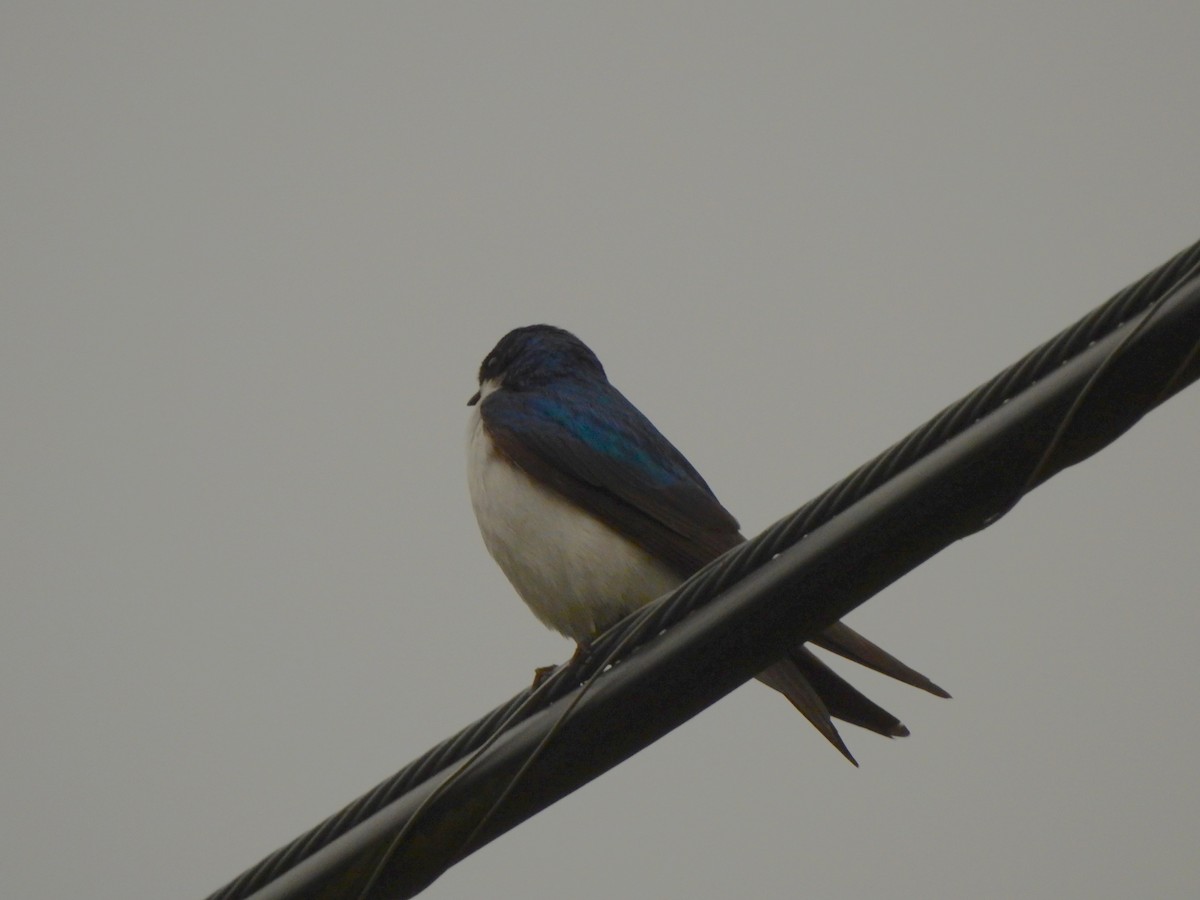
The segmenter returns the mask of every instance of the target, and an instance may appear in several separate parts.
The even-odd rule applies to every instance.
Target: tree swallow
[[[671,590],[704,565],[744,540],[737,523],[685,457],[610,383],[597,356],[572,333],[546,324],[514,329],[499,341],[480,366],[468,432],[468,479],[471,501],[486,547],[535,616],[585,649],[593,638],[636,609]],[[830,719],[835,717],[889,737],[906,736],[909,730],[896,718],[861,694],[801,643],[757,678],[783,694],[849,761],[855,762]],[[940,697],[949,694],[839,621],[812,640],[814,644]]]

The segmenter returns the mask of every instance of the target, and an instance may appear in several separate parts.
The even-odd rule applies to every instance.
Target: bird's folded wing
[[[497,450],[532,478],[570,500],[685,577],[742,540],[735,518],[722,506],[685,458],[629,403],[610,386],[611,396],[597,397],[593,387],[588,395],[562,390],[552,397],[499,391],[486,397],[479,407],[483,423]]]

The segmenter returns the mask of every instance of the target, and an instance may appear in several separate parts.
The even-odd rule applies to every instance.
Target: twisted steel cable
[[[626,644],[635,629],[640,643],[674,624],[767,561],[957,435],[997,408],[1168,295],[1174,288],[1200,271],[1200,241],[1122,290],[1100,306],[956,402],[947,407],[898,442],[754,538],[733,549],[700,571],[669,595],[648,606],[649,616],[633,616],[615,626],[593,643],[593,654],[572,676],[586,682],[600,667],[586,664],[606,660],[615,647]]]
[[[259,862],[207,900],[243,900],[440,771],[471,754],[504,731],[578,687],[614,661],[626,657],[641,644],[677,622],[758,567],[992,411],[1163,298],[1177,285],[1200,270],[1200,241],[1157,268],[954,404],[760,535],[735,548],[697,573],[671,594],[644,608],[597,639],[588,657],[574,659],[560,667],[534,691],[527,689],[438,745],[317,826]]]

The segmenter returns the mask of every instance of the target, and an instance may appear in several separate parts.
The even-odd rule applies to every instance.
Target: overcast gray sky
[[[463,478],[466,407],[480,359],[510,327],[544,320],[574,330],[598,352],[614,382],[683,450],[752,534],[1199,236],[1200,8],[1194,3],[628,4],[7,4],[0,30],[3,266],[0,270],[0,392],[5,430],[0,509],[0,719],[0,893],[7,897],[202,897],[527,683],[534,667],[566,658],[571,646],[533,620],[482,548]],[[1111,448],[1039,490],[996,526],[951,548],[859,610],[850,621],[953,692],[948,703],[856,670],[852,679],[912,727],[903,742],[843,729],[863,768],[853,770],[774,692],[749,684],[654,746],[457,866],[427,897],[1033,897],[1192,897],[1200,872],[1200,781],[1196,776],[1200,390],[1174,398]]]

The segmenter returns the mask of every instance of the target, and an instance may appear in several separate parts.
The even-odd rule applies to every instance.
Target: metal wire
[[[560,666],[534,693],[527,689],[457,734],[438,745],[316,827],[274,852],[207,900],[243,900],[438,773],[482,747],[495,736],[576,689],[613,660],[626,656],[642,643],[676,623],[752,571],[974,423],[1167,295],[1177,285],[1200,269],[1199,242],[1122,291],[1088,315],[1030,353],[793,513],[754,539],[742,544],[696,574],[677,590],[614,627],[594,642],[591,655]]]
[[[1176,287],[1200,271],[1200,241],[1123,290],[1101,306],[950,406],[870,461],[749,542],[735,548],[679,588],[657,610],[656,620],[646,626],[651,635],[677,622],[723,590],[853,504],[1027,388],[1171,293]],[[600,656],[607,645],[597,641],[596,652]],[[618,640],[615,632],[604,640]],[[1020,500],[1018,495],[1004,511]]]

